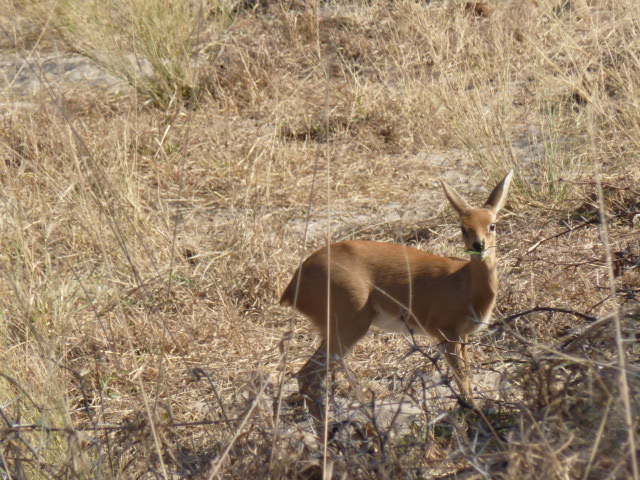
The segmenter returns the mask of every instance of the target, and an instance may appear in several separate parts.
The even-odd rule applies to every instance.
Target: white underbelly
[[[390,332],[403,333],[408,334],[409,332],[408,326],[403,318],[401,318],[400,311],[396,313],[390,313],[380,308],[376,308],[376,313],[372,321],[372,325],[385,331]]]
[[[391,332],[409,334],[411,329],[415,334],[424,334],[428,333],[407,311],[399,308],[397,312],[389,312],[377,306],[375,308],[375,315],[372,320],[372,325],[387,332]],[[487,326],[491,319],[491,312],[489,309],[482,317],[473,312],[458,325],[459,334],[464,335],[469,335],[481,330]]]
[[[469,335],[477,332],[482,330],[488,326],[490,322],[492,315],[492,311],[488,311],[482,318],[476,315],[471,315],[469,319],[470,328],[465,333]]]

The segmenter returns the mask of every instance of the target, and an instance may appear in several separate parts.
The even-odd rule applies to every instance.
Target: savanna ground
[[[94,0],[3,1],[1,5],[0,242],[0,478],[448,478],[586,479],[638,478],[640,371],[640,5],[634,0],[508,0],[482,3],[435,1],[362,2]],[[457,404],[438,349],[426,338],[374,333],[359,344],[335,376],[330,398],[337,421],[316,436],[299,400],[293,375],[315,348],[317,337],[304,320],[276,303],[301,258],[328,241],[353,238],[400,242],[445,255],[462,255],[456,216],[445,200],[438,180],[444,179],[477,204],[510,167],[516,177],[499,225],[499,298],[492,325],[472,338],[474,385],[481,415]],[[411,407],[412,414],[393,419],[400,402]]]

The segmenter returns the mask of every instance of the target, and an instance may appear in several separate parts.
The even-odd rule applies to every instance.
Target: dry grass
[[[22,88],[19,74],[2,77],[0,260],[0,478],[322,478],[322,465],[337,478],[637,478],[629,443],[638,448],[640,280],[640,107],[640,16],[633,0],[461,2],[244,3],[135,1],[107,15],[99,2],[58,1],[2,4],[2,58],[29,58],[23,73],[42,77],[38,91]],[[457,409],[437,370],[423,353],[436,353],[423,338],[413,355],[411,342],[399,335],[371,335],[348,358],[349,374],[337,372],[332,407],[354,419],[336,429],[326,452],[291,393],[297,388],[291,376],[312,352],[316,338],[306,323],[275,304],[301,257],[330,239],[361,238],[411,243],[444,255],[460,254],[460,239],[437,182],[442,177],[470,196],[479,196],[512,166],[518,178],[500,225],[500,291],[494,327],[474,337],[475,383],[483,415]],[[104,87],[56,79],[42,64],[73,52],[81,52],[127,82]],[[420,410],[399,434],[354,401],[410,400]],[[132,68],[128,54],[154,65],[149,71]],[[607,217],[608,242],[602,243],[601,217]],[[599,200],[596,179],[605,187]],[[615,276],[612,295],[608,267]],[[620,386],[624,372],[629,391]]]

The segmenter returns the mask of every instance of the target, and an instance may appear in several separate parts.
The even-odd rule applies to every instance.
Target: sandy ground
[[[67,97],[71,95],[77,90],[93,90],[112,95],[132,91],[126,84],[103,70],[85,57],[78,55],[65,55],[52,53],[44,55],[37,55],[26,57],[13,53],[0,55],[0,105],[6,108],[13,107],[26,106],[34,102],[42,101],[40,96],[48,90],[54,95]]]

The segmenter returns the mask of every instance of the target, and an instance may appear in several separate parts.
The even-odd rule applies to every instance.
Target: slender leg
[[[452,371],[455,380],[458,386],[461,395],[464,400],[473,405],[472,392],[470,374],[470,365],[468,359],[468,355],[466,341],[466,337],[462,337],[459,342],[447,341],[445,345],[445,358]]]
[[[472,394],[471,373],[471,365],[469,359],[467,347],[468,347],[467,340],[469,339],[466,337],[461,338],[460,351],[460,357],[462,361],[463,381],[465,387],[460,389],[464,392],[467,397],[469,402],[473,404]]]
[[[314,419],[320,421],[323,417],[324,382],[327,372],[326,340],[323,340],[318,348],[297,374],[298,382],[300,391],[304,398],[309,412]]]
[[[321,422],[324,415],[323,401],[325,396],[324,383],[327,373],[327,365],[331,366],[331,362],[344,357],[351,349],[368,331],[373,315],[366,307],[350,317],[350,321],[342,328],[338,327],[338,322],[334,319],[330,327],[330,331],[318,348],[297,374],[300,391],[304,398],[308,409],[313,418]],[[329,359],[327,359],[327,341],[329,341]]]

